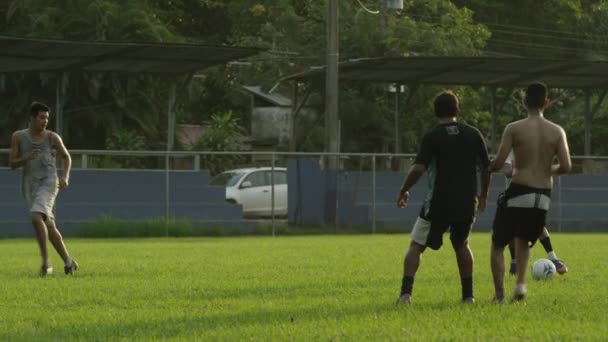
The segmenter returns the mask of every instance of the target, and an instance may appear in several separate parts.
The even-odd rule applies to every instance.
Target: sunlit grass
[[[453,340],[605,340],[608,335],[608,269],[606,265],[608,234],[552,234],[555,250],[571,269],[569,273],[544,282],[530,281],[528,299],[524,304],[492,305],[490,299],[493,293],[489,265],[489,234],[474,234],[471,241],[476,263],[474,283],[477,303],[471,307],[460,304],[460,285],[455,258],[448,242],[440,252],[426,251],[415,284],[413,302],[410,306],[395,306],[401,281],[402,261],[409,239],[407,235],[208,238],[88,240],[67,239],[68,247],[81,266],[76,276],[64,276],[59,258],[53,253],[55,275],[42,279],[37,276],[39,258],[35,240],[0,240],[0,256],[3,266],[0,276],[0,340],[140,340],[163,339],[200,340]],[[533,250],[533,259],[546,256],[538,244]],[[515,281],[509,277],[506,289],[512,290]]]

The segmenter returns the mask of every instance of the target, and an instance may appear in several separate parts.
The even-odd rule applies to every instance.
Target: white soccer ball
[[[556,268],[554,264],[551,260],[547,259],[538,259],[533,263],[532,268],[532,275],[533,279],[538,280],[545,280],[550,279],[554,277],[556,273]]]

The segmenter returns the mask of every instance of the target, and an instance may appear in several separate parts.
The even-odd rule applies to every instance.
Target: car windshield
[[[215,186],[234,186],[238,181],[244,174],[244,172],[239,172],[230,171],[219,174],[210,181],[210,185]]]

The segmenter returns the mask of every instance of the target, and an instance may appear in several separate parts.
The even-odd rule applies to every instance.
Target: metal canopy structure
[[[133,74],[155,74],[161,76],[190,75],[197,71],[216,65],[257,54],[261,49],[252,48],[175,43],[108,42],[89,42],[58,40],[38,39],[0,35],[0,73],[8,74],[15,73],[39,73],[43,72],[56,73],[56,131],[61,135],[63,126],[63,90],[61,73],[73,71],[88,72],[113,72]],[[176,95],[175,82],[170,82],[168,117],[169,116],[167,149],[172,149],[174,134],[175,120],[173,110]]]
[[[540,80],[555,88],[595,89],[608,87],[608,62],[597,61],[532,59],[526,58],[506,57],[382,57],[351,60],[340,63],[339,74],[341,80],[414,84],[466,85],[477,86],[523,86],[534,80]],[[325,67],[319,68],[285,77],[283,80],[297,80],[324,77],[325,73]]]
[[[261,49],[221,46],[209,46],[193,44],[163,43],[78,42],[74,41],[33,39],[18,37],[0,36],[0,73],[79,71],[173,74],[185,74],[204,69],[208,67],[257,54]]]
[[[605,90],[591,110],[590,102],[591,90],[608,89],[608,61],[562,60],[538,59],[510,57],[418,57],[386,57],[357,59],[341,62],[338,71],[340,80],[385,83],[395,83],[399,85],[407,85],[414,90],[421,85],[456,85],[485,86],[493,88],[492,109],[491,146],[495,152],[497,143],[496,120],[497,110],[495,92],[496,87],[512,88],[524,86],[533,81],[544,81],[550,88],[579,89],[586,90],[585,137],[585,155],[591,155],[591,123],[593,115],[599,108],[606,95]],[[285,77],[281,81],[303,82],[324,79],[326,71],[326,67],[319,67],[307,71]],[[396,91],[395,126],[398,127],[399,93]],[[399,133],[396,127],[395,138],[395,152],[399,153]],[[414,92],[410,90],[409,97]]]
[[[0,35],[0,74],[29,73],[47,72],[56,74],[56,131],[61,135],[63,124],[63,80],[62,73],[71,71],[82,72],[114,72],[132,74],[154,74],[162,77],[168,76],[191,75],[196,72],[215,65],[254,55],[263,50],[252,48],[170,43],[99,42],[85,42],[23,38]],[[177,93],[175,79],[168,78],[169,93],[167,113],[167,142],[166,151],[172,150],[175,136],[175,114],[174,109]],[[165,158],[166,167],[165,222],[169,220],[169,153]]]

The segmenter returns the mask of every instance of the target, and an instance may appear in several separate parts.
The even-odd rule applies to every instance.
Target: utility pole
[[[327,61],[325,99],[325,148],[327,152],[334,153],[339,153],[338,121],[339,120],[338,109],[338,95],[338,73],[339,51],[338,6],[338,0],[327,0]],[[333,169],[338,169],[338,156],[328,158],[328,168]]]

